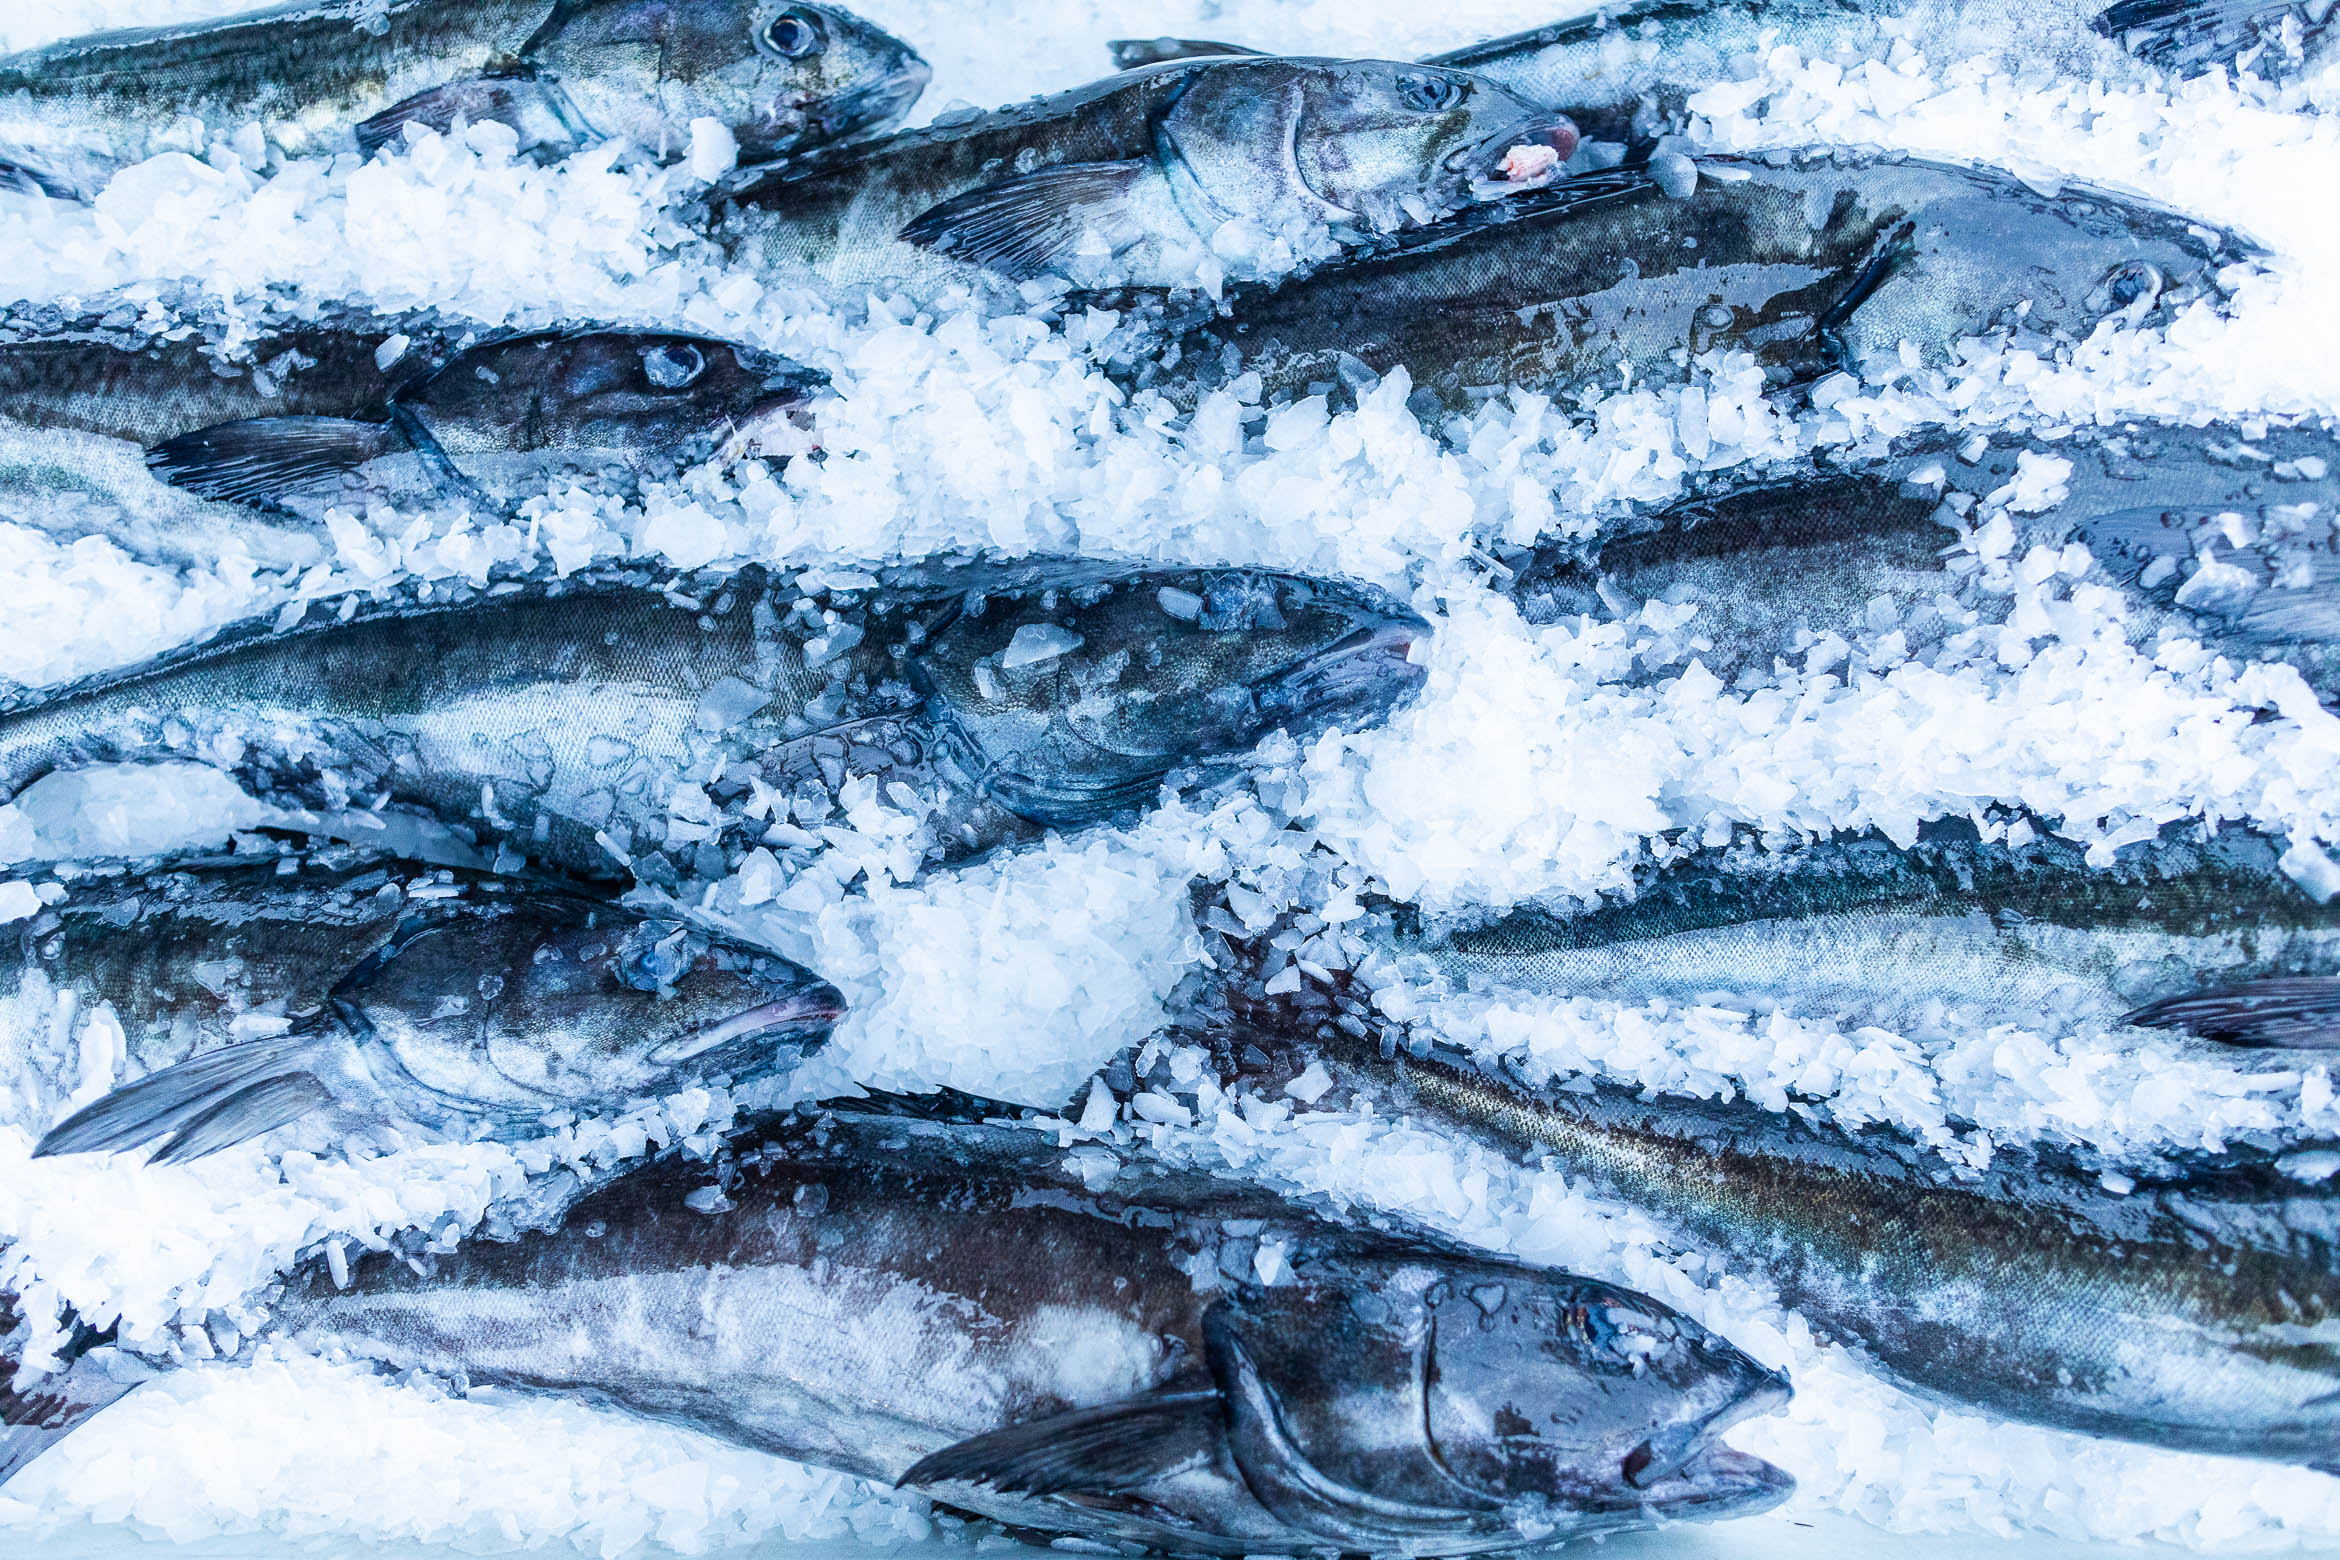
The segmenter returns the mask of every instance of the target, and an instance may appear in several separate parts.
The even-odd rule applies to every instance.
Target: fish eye
[[[1409,72],[1398,77],[1398,93],[1408,108],[1420,113],[1432,113],[1449,109],[1461,101],[1464,88],[1452,78],[1425,73]]]
[[[670,343],[646,349],[643,354],[645,371],[652,384],[661,389],[673,390],[687,387],[703,373],[706,365],[704,356],[697,348],[686,343]]]
[[[670,924],[667,928],[647,926],[621,950],[614,971],[621,984],[633,990],[655,993],[672,987],[691,963],[688,927]]]
[[[773,20],[766,28],[763,37],[767,46],[784,58],[801,59],[821,50],[825,42],[824,30],[816,16],[802,10],[791,9]]]
[[[2133,260],[2114,267],[2096,288],[2089,301],[2099,312],[2108,313],[2126,311],[2143,303],[2148,305],[2159,297],[2166,285],[2166,280],[2159,268],[2144,260]]]

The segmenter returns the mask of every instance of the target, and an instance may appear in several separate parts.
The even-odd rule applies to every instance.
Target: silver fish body
[[[45,774],[95,763],[188,760],[222,769],[255,794],[338,815],[394,804],[576,873],[607,877],[623,858],[656,881],[724,873],[772,822],[773,796],[805,822],[823,820],[850,776],[865,776],[898,804],[931,811],[937,856],[957,860],[1046,826],[1074,826],[1144,807],[1174,770],[1231,763],[1274,729],[1305,737],[1334,724],[1377,720],[1423,680],[1408,656],[1427,625],[1384,594],[1361,586],[1240,570],[1113,571],[1053,559],[1010,567],[902,568],[869,586],[810,593],[751,569],[693,599],[622,583],[560,583],[419,609],[388,609],[282,633],[260,623],[139,670],[74,684],[0,717],[0,774],[12,795]]]
[[[2107,7],[2088,0],[2026,5],[1997,0],[1629,0],[1571,19],[1429,56],[1424,63],[1473,72],[1536,104],[1569,114],[1589,137],[1617,141],[1638,140],[1685,122],[1688,99],[1707,88],[1739,81],[1738,64],[1789,46],[1806,59],[1854,67],[1886,59],[1904,42],[1938,69],[1978,56],[2031,76],[2145,85],[2160,70],[2186,77],[2221,64],[2281,80],[2328,57],[2329,10],[2288,0],[2125,0]],[[1124,69],[1210,54],[1250,52],[1234,45],[1200,39],[1119,40],[1112,47],[1115,64]]]
[[[1321,271],[1270,292],[1247,291],[1226,311],[1176,334],[1167,366],[1139,361],[1134,378],[1188,398],[1249,371],[1259,373],[1270,400],[1307,394],[1404,367],[1419,390],[1454,408],[1509,387],[1565,397],[1595,388],[1680,381],[1681,354],[1731,348],[1753,355],[1774,385],[1801,384],[1842,369],[1882,383],[1905,371],[1905,350],[1938,367],[1965,338],[2018,331],[2045,350],[2086,336],[2107,318],[2161,321],[2190,300],[2216,297],[2216,272],[2254,251],[2172,213],[2075,185],[2050,196],[1997,172],[1918,162],[1802,154],[1775,161],[1717,157],[1585,174],[1464,216],[1390,250]]]
[[[1088,1147],[1073,1155],[1031,1130],[837,1114],[784,1125],[722,1176],[680,1161],[647,1166],[584,1198],[555,1229],[503,1244],[475,1241],[416,1268],[361,1257],[342,1288],[315,1268],[295,1275],[275,1309],[272,1339],[478,1384],[577,1396],[806,1462],[921,1489],[952,1505],[1043,1532],[1191,1553],[1482,1554],[1673,1519],[1764,1509],[1786,1494],[1786,1476],[1719,1443],[1721,1428],[1785,1400],[1785,1381],[1660,1304],[1626,1290],[1320,1216],[1284,1199]],[[0,1411],[0,1478],[87,1413],[32,1413],[30,1400],[102,1394],[97,1358],[28,1384]]]
[[[212,140],[256,124],[273,150],[289,158],[377,148],[410,124],[445,131],[456,121],[507,123],[531,151],[561,155],[591,141],[619,136],[667,157],[689,148],[692,120],[712,117],[732,130],[747,160],[764,160],[890,126],[924,87],[928,67],[905,45],[835,6],[756,0],[679,7],[642,0],[400,0],[383,6],[345,0],[295,0],[227,18],[101,33],[0,57],[0,172],[57,198],[90,199],[122,167],[168,151],[204,154]]]
[[[2250,1046],[2340,1047],[2340,905],[2321,905],[2281,874],[2275,845],[2243,831],[2129,847],[2107,868],[2088,867],[2081,849],[2050,838],[2017,847],[1981,843],[1970,828],[1940,827],[1908,849],[1863,835],[1787,853],[1705,852],[1651,875],[1632,900],[1569,915],[1534,907],[1483,921],[1425,925],[1409,913],[1381,923],[1374,940],[1402,963],[1419,959],[1465,989],[1648,1002],[1774,1005],[1905,1028],[1937,1009],[2028,1027],[2146,1023]]]
[[[311,1115],[347,1131],[386,1127],[444,1135],[531,1136],[548,1114],[610,1107],[680,1089],[783,1072],[822,1043],[843,1005],[838,992],[797,965],[745,944],[556,885],[342,854],[332,860],[271,857],[190,863],[127,878],[86,880],[15,931],[17,960],[0,972],[26,1091],[45,1120],[57,1117],[56,1085],[89,1024],[112,1024],[136,1078],[55,1122],[36,1154],[116,1150],[156,1143],[156,1161],[188,1160]]]
[[[2340,1205],[2330,1182],[2301,1181],[2264,1158],[2183,1156],[2149,1166],[2108,1167],[2056,1148],[1998,1148],[1987,1171],[1964,1174],[1886,1128],[1848,1134],[1746,1103],[1660,1098],[1589,1080],[1532,1089],[1427,1045],[1421,1055],[1356,1014],[1237,1001],[1246,1016],[1212,1032],[1252,1065],[1226,1064],[1270,1092],[1312,1060],[1332,1075],[1328,1109],[1359,1102],[1448,1126],[1507,1151],[1524,1151],[1660,1219],[1689,1248],[1720,1254],[1744,1277],[1766,1283],[1823,1338],[1862,1349],[1888,1376],[1925,1397],[2007,1419],[2182,1450],[2329,1466],[2340,1446]]]
[[[737,181],[716,204],[714,232],[738,262],[779,281],[847,288],[876,283],[925,291],[995,279],[1013,283],[1058,275],[1086,285],[1191,286],[1209,269],[1266,274],[1436,218],[1498,179],[1509,148],[1526,141],[1566,157],[1576,146],[1572,127],[1462,73],[1374,61],[1247,59],[1181,63],[1102,82],[969,120],[923,128]]]
[[[2016,596],[2009,579],[1991,577],[1961,540],[2003,523],[2005,556],[2018,563],[2036,548],[2086,547],[2094,563],[2079,580],[2118,587],[2125,635],[2148,656],[2172,639],[2193,639],[2239,666],[2269,660],[2295,666],[2322,700],[2340,698],[2340,584],[2333,541],[2340,512],[2340,443],[2319,430],[2130,424],[2045,440],[1983,440],[1949,428],[1906,436],[1881,456],[1856,451],[1807,471],[1733,482],[1653,514],[1624,520],[1591,544],[1552,543],[1512,558],[1515,596],[1530,621],[1646,619],[1649,604],[1696,611],[1650,634],[1636,676],[1674,676],[1694,658],[1728,683],[1832,656],[1853,670],[1884,671],[1908,658],[1949,670],[1960,655],[1994,655],[1970,631],[2007,622]],[[2019,498],[2019,480],[2038,462],[2040,496]]]

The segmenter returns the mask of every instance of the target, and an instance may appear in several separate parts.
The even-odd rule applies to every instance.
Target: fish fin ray
[[[2234,1046],[2340,1050],[2340,977],[2289,977],[2239,983],[2158,1001],[2126,1013],[2124,1022],[2140,1026],[2183,1030],[2209,1040]]]
[[[1068,1493],[1115,1494],[1134,1490],[1208,1455],[1223,1430],[1218,1392],[1203,1389],[1160,1392],[1136,1399],[1052,1415],[963,1440],[919,1460],[896,1483],[903,1487],[955,1482],[979,1484],[1001,1492],[1037,1495]]]
[[[83,192],[71,184],[29,163],[0,155],[0,191],[42,195],[56,200],[81,201],[84,197]]]
[[[135,1387],[136,1380],[119,1380],[102,1359],[92,1357],[92,1348],[110,1340],[112,1333],[98,1334],[75,1321],[72,1338],[55,1369],[29,1377],[23,1373],[23,1351],[34,1329],[16,1296],[0,1290],[0,1486],[49,1447]]]
[[[331,1103],[332,1096],[320,1080],[305,1071],[267,1078],[233,1093],[183,1127],[150,1156],[149,1163],[159,1165],[189,1162],[283,1126]]]
[[[361,153],[370,159],[398,140],[409,124],[448,135],[458,119],[473,125],[494,121],[506,125],[520,135],[522,152],[538,153],[574,151],[582,138],[571,132],[561,104],[549,86],[525,71],[460,79],[413,95],[360,122],[353,131]]]
[[[1110,40],[1106,45],[1117,71],[1127,71],[1175,61],[1204,58],[1260,56],[1263,51],[1213,40],[1156,37],[1152,38]]]
[[[2094,17],[2095,31],[2157,68],[2190,72],[2212,65],[2233,65],[2242,53],[2279,40],[2283,18],[2299,9],[2291,0],[2117,0]]]
[[[1118,204],[1149,166],[1141,159],[1113,162],[1064,164],[964,192],[927,210],[900,230],[902,240],[946,256],[982,266],[1016,281],[1043,275],[1070,252],[1089,223],[1084,214]]]
[[[114,1090],[51,1129],[36,1146],[33,1157],[120,1150],[182,1131],[252,1086],[274,1078],[308,1075],[315,1060],[315,1040],[305,1033],[235,1044],[157,1071]]]
[[[150,447],[145,460],[158,479],[207,499],[262,504],[344,475],[397,448],[397,435],[385,424],[330,417],[282,416],[229,422],[179,435]]]

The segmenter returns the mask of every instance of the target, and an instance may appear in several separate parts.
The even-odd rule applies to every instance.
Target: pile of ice
[[[1855,73],[1774,50],[1698,100],[1694,152],[1848,140],[2104,182],[2246,230],[2276,256],[2164,333],[2109,325],[2063,362],[1993,346],[1876,384],[1839,376],[1791,419],[1743,358],[1702,358],[1679,386],[1619,383],[1581,405],[1516,394],[1426,431],[1397,375],[1347,406],[1262,407],[1240,384],[1188,415],[1118,389],[1094,364],[1122,322],[1105,312],[982,313],[969,298],[812,300],[729,269],[684,220],[719,155],[654,169],[611,148],[538,169],[493,128],[415,139],[396,157],[263,168],[238,135],[126,171],[89,210],[22,203],[0,227],[0,270],[25,297],[73,307],[120,292],[168,329],[181,306],[244,331],[345,298],[524,325],[579,318],[700,329],[781,350],[832,375],[814,424],[822,459],[710,466],[625,504],[563,488],[511,515],[339,514],[310,558],[275,554],[260,535],[195,564],[0,513],[0,676],[43,683],[133,661],[237,617],[642,558],[690,569],[744,560],[847,564],[976,546],[1348,572],[1402,589],[1439,624],[1426,694],[1386,730],[1265,747],[1246,786],[954,873],[916,875],[900,851],[909,823],[874,794],[849,798],[809,851],[757,852],[701,908],[817,964],[855,1005],[805,1089],[955,1087],[1022,1100],[1201,1160],[1652,1290],[1797,1377],[1794,1410],[1734,1436],[1799,1475],[1798,1511],[1845,1510],[1900,1529],[2132,1538],[2255,1550],[2340,1537],[2340,1483],[2304,1470],[2191,1458],[2001,1425],[1915,1404],[1776,1309],[1751,1276],[1673,1257],[1648,1220],[1418,1127],[1205,1098],[1199,1112],[1159,1096],[1122,1124],[1086,1080],[1158,1024],[1163,999],[1200,956],[1186,886],[1217,878],[1247,931],[1292,917],[1285,978],[1343,962],[1337,931],[1375,890],[1439,907],[1613,890],[1639,862],[1747,828],[1778,836],[1970,815],[1987,829],[2054,828],[2107,850],[2179,818],[2246,821],[2300,843],[2340,843],[2340,730],[2294,676],[2126,644],[2116,601],[2068,554],[2006,555],[2012,623],[1935,666],[1894,651],[1892,622],[1857,623],[1766,687],[1727,687],[1699,667],[1626,681],[1638,654],[1681,630],[1658,605],[1627,624],[1531,626],[1489,585],[1488,550],[1591,529],[1620,505],[1662,502],[1699,477],[1935,423],[2052,428],[2137,412],[2186,419],[2328,413],[2340,404],[2340,219],[2311,197],[2340,174],[2340,129],[2253,88],[2046,85],[1910,50]],[[291,1361],[185,1370],[141,1390],[0,1492],[0,1527],[102,1519],[177,1538],[231,1532],[698,1551],[757,1539],[915,1536],[923,1503],[575,1405],[463,1398]],[[712,1135],[737,1104],[715,1094],[647,1103],[518,1145],[421,1145],[365,1159],[249,1146],[179,1169],[27,1158],[45,1115],[114,1081],[102,1015],[12,1015],[42,1033],[0,1072],[0,1282],[200,1360],[248,1329],[250,1291],[305,1252],[461,1238],[506,1194]],[[1822,1098],[1842,1120],[1889,1120],[1947,1145],[2062,1137],[2119,1149],[2338,1125],[2325,1072],[2213,1062],[2179,1045],[1961,1023],[1912,1036],[1838,1026],[1826,1017],[1470,998],[1398,993],[1445,1039],[1652,1086]],[[1103,71],[1106,37],[1217,33],[1234,20],[1209,0],[1055,0],[1011,6],[876,0],[857,9],[922,47],[939,71],[927,110],[1074,85]],[[266,821],[232,794],[150,774],[76,778],[0,807],[0,852],[133,854]],[[1241,42],[1401,59],[1552,19],[1517,0],[1423,7],[1281,3],[1245,10]],[[0,16],[0,48],[158,16],[150,0],[36,0]],[[45,876],[0,891],[0,914],[25,913],[62,884]],[[242,0],[172,0],[172,17],[212,15]]]

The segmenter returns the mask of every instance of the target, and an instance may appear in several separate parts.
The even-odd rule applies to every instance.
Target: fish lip
[[[847,1011],[842,994],[824,982],[782,996],[665,1043],[649,1053],[651,1062],[668,1064],[710,1052],[733,1041],[772,1031],[790,1031],[783,1038],[803,1044],[808,1051],[826,1039],[826,1033]]]
[[[1645,1504],[1658,1516],[1702,1520],[1753,1515],[1777,1507],[1791,1497],[1797,1485],[1793,1475],[1763,1459],[1716,1441],[1702,1448],[1673,1475],[1658,1484]]]
[[[1256,691],[1261,707],[1284,711],[1374,691],[1387,686],[1381,679],[1394,675],[1411,694],[1426,680],[1426,670],[1411,659],[1414,646],[1430,638],[1430,625],[1421,619],[1388,617],[1359,624],[1350,634],[1266,680]]]
[[[1716,1440],[1722,1432],[1748,1419],[1770,1413],[1784,1407],[1792,1397],[1792,1388],[1784,1373],[1771,1370],[1732,1400],[1702,1419],[1667,1427],[1642,1440],[1623,1457],[1620,1472],[1627,1486],[1646,1491],[1675,1476],[1721,1444]]]

